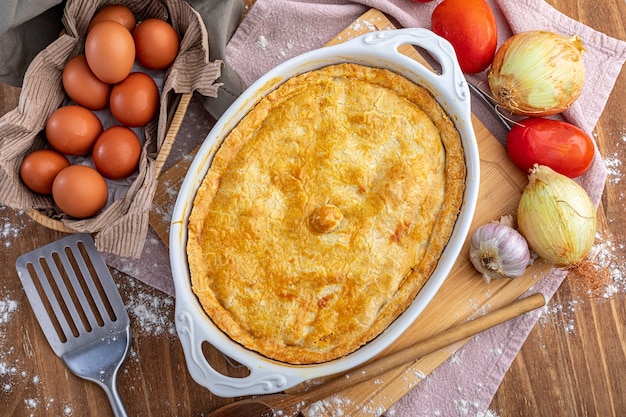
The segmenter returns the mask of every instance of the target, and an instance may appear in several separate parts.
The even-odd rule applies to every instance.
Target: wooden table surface
[[[626,239],[626,218],[623,214],[626,182],[622,180],[622,161],[626,155],[626,70],[622,70],[603,114],[593,134],[610,170],[599,212],[601,246],[613,272],[614,288],[612,296],[590,297],[582,286],[570,278],[565,281],[549,304],[546,313],[535,327],[506,375],[489,408],[491,417],[536,416],[626,416],[626,250],[623,243]],[[63,236],[36,223],[24,213],[0,205],[0,416],[112,416],[105,394],[96,386],[72,375],[52,352],[37,323],[15,272],[15,260],[19,255]],[[231,400],[215,397],[194,382],[187,372],[182,351],[173,326],[173,299],[117,271],[113,271],[131,318],[134,336],[130,356],[122,368],[119,379],[120,390],[131,416],[201,416]],[[560,11],[612,37],[626,40],[626,3],[622,0],[546,0]],[[17,106],[19,89],[0,84],[0,116]]]

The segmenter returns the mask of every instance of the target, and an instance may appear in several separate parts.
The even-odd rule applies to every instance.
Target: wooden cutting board
[[[453,270],[434,299],[408,330],[383,354],[402,348],[418,340],[423,339],[461,322],[512,302],[533,285],[552,268],[541,260],[530,267],[524,276],[511,280],[494,280],[488,285],[479,273],[474,269],[469,260],[469,245],[467,241]],[[520,196],[527,182],[526,176],[512,164],[503,147],[477,118],[473,117],[472,121],[478,142],[481,164],[481,178],[478,202],[472,226],[472,230],[490,221],[499,219],[501,215],[515,213]],[[320,408],[321,416],[341,415],[354,417],[379,415],[396,402],[463,344],[459,343],[425,357],[405,370],[388,373],[374,382],[361,384],[338,393],[339,397]],[[176,195],[166,191],[181,183],[190,163],[190,158],[185,158],[163,173],[159,180],[160,184],[153,205],[153,211],[160,214],[151,217],[151,224],[160,236],[167,242],[169,224],[163,220],[168,217],[161,214],[172,211]],[[392,23],[379,10],[370,10],[334,38],[328,45],[340,43],[369,31],[393,29]],[[402,52],[422,62],[422,58],[414,47],[406,45]]]

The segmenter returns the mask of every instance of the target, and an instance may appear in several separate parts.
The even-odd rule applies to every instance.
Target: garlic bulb
[[[531,261],[530,251],[527,242],[519,232],[512,227],[512,217],[505,216],[498,222],[491,222],[480,227],[472,234],[470,244],[470,259],[475,268],[482,274],[488,284],[493,278],[514,278],[523,274]]]
[[[556,172],[547,166],[535,165],[529,175],[529,183],[523,193],[518,206],[518,222],[519,230],[526,239],[531,249],[545,260],[559,267],[571,267],[582,261],[589,252],[595,240],[596,228],[596,209],[586,191],[572,179]]]
[[[516,34],[508,39],[497,51],[488,74],[488,83],[495,99],[506,109],[512,113],[525,116],[546,116],[555,114],[568,109],[581,94],[585,77],[585,68],[582,57],[585,49],[581,40],[576,34],[570,37],[547,31],[535,30]]]

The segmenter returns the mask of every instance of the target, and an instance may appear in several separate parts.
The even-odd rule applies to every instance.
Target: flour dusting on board
[[[367,32],[376,31],[377,27],[371,22],[367,20],[357,19],[350,27],[351,30],[355,32]]]
[[[361,416],[380,416],[385,413],[385,409],[383,406],[374,404],[371,400],[368,402],[359,405],[349,398],[341,395],[334,395],[334,396],[318,401],[310,405],[306,413],[306,417],[328,416],[331,417],[340,417],[348,415],[356,409]],[[393,416],[393,411],[386,415],[389,416]]]
[[[343,34],[338,35],[336,38],[337,41],[343,41],[348,40],[357,36],[369,32],[373,32],[381,29],[375,24],[381,22],[379,17],[374,17],[373,20],[363,19],[357,19],[345,30]]]

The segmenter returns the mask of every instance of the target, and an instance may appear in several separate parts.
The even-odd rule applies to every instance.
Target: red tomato
[[[535,163],[545,165],[562,174],[572,178],[579,176],[588,170],[594,157],[594,146],[592,141],[586,133],[577,127],[569,123],[556,120],[536,117],[531,117],[521,121],[511,129],[507,137],[507,151],[515,164],[526,173]]]
[[[434,9],[431,19],[432,28],[433,32],[449,41],[452,45],[456,53],[462,71],[466,73],[479,73],[488,67],[492,61],[497,47],[497,31],[496,20],[490,7],[485,0],[445,0]]]

